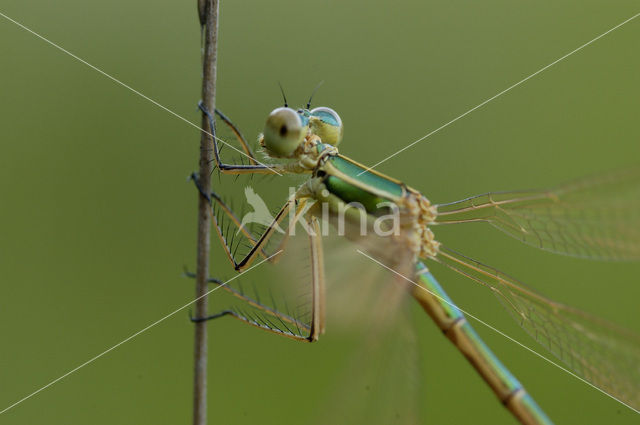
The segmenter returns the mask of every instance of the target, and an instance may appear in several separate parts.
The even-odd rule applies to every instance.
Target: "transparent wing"
[[[438,214],[435,224],[445,224],[467,222],[487,222],[508,234],[530,245],[553,252],[579,257],[606,260],[640,260],[640,166],[607,174],[580,180],[548,190],[536,190],[516,192],[495,192],[476,196],[452,203],[437,205]]]
[[[421,392],[420,373],[415,335],[407,316],[409,312],[404,302],[400,304],[404,309],[398,312],[397,316],[388,319],[385,324],[364,328],[358,333],[352,335],[351,340],[358,346],[346,356],[346,360],[332,381],[330,392],[319,407],[312,423],[344,425],[359,424],[386,425],[392,424],[405,425],[416,425],[422,423],[418,417],[418,404]]]
[[[419,395],[419,377],[416,351],[417,347],[405,308],[410,299],[406,281],[391,279],[382,267],[371,267],[371,262],[357,252],[356,248],[372,253],[378,258],[387,259],[390,267],[409,275],[413,272],[410,255],[401,247],[391,243],[388,238],[365,237],[355,242],[336,235],[322,236],[326,291],[325,303],[319,316],[326,317],[326,328],[332,338],[322,336],[317,344],[329,344],[337,335],[339,342],[348,337],[350,347],[356,346],[350,355],[345,356],[345,366],[335,377],[332,391],[320,402],[311,423],[347,425],[360,423],[412,425],[417,424],[417,402]],[[290,222],[287,215],[280,224],[283,233],[275,232],[264,246],[262,257],[267,257],[281,249],[276,262],[261,264],[259,273],[238,278],[221,288],[210,301],[213,311],[227,312],[237,318],[254,326],[295,339],[307,339],[313,331],[313,256],[306,228],[301,226],[303,218],[296,225],[295,236],[289,233]],[[238,232],[239,216],[235,221],[231,215],[217,214],[216,218],[222,228],[222,237],[234,248],[229,250],[235,261],[239,261],[253,246],[261,229],[260,225],[252,224],[246,227],[246,233]],[[335,348],[343,355],[344,343],[338,343]]]
[[[604,391],[636,409],[640,409],[640,337],[613,324],[571,307],[549,300],[516,280],[495,269],[441,246],[439,254],[432,259],[490,288],[510,312],[518,323],[537,341],[559,358],[578,375]]]
[[[420,394],[420,378],[417,345],[408,307],[411,302],[406,280],[396,279],[381,267],[372,267],[370,260],[358,253],[356,248],[369,252],[374,251],[379,255],[384,250],[389,266],[412,273],[408,255],[402,255],[402,250],[389,247],[388,241],[371,239],[361,240],[355,245],[341,238],[325,238],[325,259],[327,270],[327,334],[333,337],[348,338],[355,346],[345,358],[345,364],[333,380],[331,393],[322,401],[313,420],[314,424],[335,424],[340,425],[363,424],[393,424],[412,425],[420,423],[417,410]]]

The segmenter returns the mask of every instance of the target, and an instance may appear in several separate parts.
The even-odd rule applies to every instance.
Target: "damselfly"
[[[600,260],[640,260],[640,169],[634,168],[576,181],[548,190],[488,193],[446,204],[433,204],[419,192],[399,181],[370,169],[340,154],[337,148],[342,138],[343,126],[338,113],[327,107],[292,109],[286,106],[272,110],[258,142],[273,163],[261,164],[238,129],[220,111],[214,111],[232,129],[249,160],[239,165],[222,162],[218,143],[213,139],[214,159],[223,174],[304,174],[309,176],[288,199],[263,232],[258,235],[249,230],[227,204],[216,194],[202,194],[211,200],[216,229],[228,257],[236,271],[245,270],[258,256],[277,262],[279,256],[269,257],[287,248],[288,232],[298,223],[304,223],[308,230],[308,261],[310,265],[310,310],[304,319],[278,310],[275,302],[271,305],[232,288],[225,289],[260,315],[240,309],[226,309],[202,320],[229,315],[257,327],[301,341],[315,342],[325,329],[325,275],[321,224],[327,218],[338,226],[346,226],[345,237],[355,243],[362,254],[386,267],[404,287],[469,361],[490,387],[504,406],[524,425],[553,423],[520,384],[480,338],[423,263],[434,260],[491,290],[532,337],[561,360],[576,374],[634,409],[640,409],[640,340],[638,336],[615,325],[568,306],[548,299],[508,275],[448,248],[437,241],[431,228],[456,223],[485,222],[530,245],[556,253]],[[223,216],[236,228],[232,231],[249,242],[248,251],[239,256],[220,221]],[[213,116],[201,106],[215,128]],[[275,238],[279,239],[276,250],[271,250]]]

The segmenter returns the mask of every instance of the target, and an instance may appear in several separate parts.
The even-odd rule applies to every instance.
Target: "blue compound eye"
[[[318,107],[310,111],[310,115],[318,118],[327,124],[337,127],[342,127],[342,122],[339,116],[333,109],[326,107]]]
[[[333,109],[326,107],[318,107],[310,111],[310,115],[309,124],[311,131],[319,137],[323,143],[337,146],[340,142],[343,135],[343,124],[338,114]]]

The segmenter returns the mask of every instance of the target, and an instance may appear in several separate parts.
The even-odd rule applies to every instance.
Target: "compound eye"
[[[313,133],[319,136],[323,143],[329,144],[335,146],[339,144],[342,139],[343,133],[343,126],[342,121],[338,114],[333,109],[326,107],[318,107],[310,111],[310,120],[309,124]]]
[[[337,127],[342,127],[342,122],[338,114],[332,109],[328,107],[317,107],[310,111],[310,115],[318,118],[327,124]]]
[[[274,109],[268,116],[263,133],[264,137],[264,144],[267,150],[276,157],[290,157],[303,140],[306,133],[307,128],[303,123],[301,116],[291,108],[285,107]]]

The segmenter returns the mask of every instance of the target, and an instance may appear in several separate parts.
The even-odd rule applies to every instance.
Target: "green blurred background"
[[[182,265],[195,266],[196,195],[186,176],[197,167],[199,131],[0,17],[0,284],[0,410],[191,300],[193,284],[181,276]],[[282,103],[276,81],[282,81],[292,105],[302,104],[318,81],[325,80],[314,103],[336,108],[346,125],[342,152],[371,165],[637,13],[638,1],[575,0],[526,2],[505,1],[317,2],[244,0],[221,2],[217,104],[254,140],[268,112]],[[586,174],[635,163],[640,153],[640,56],[638,52],[640,22],[633,21],[384,164],[378,169],[410,183],[435,202],[445,202],[486,191],[547,186]],[[193,122],[199,122],[200,50],[196,2],[144,1],[83,2],[78,0],[36,1],[2,0],[1,11]],[[0,423],[178,424],[191,422],[192,330],[185,310],[0,416]],[[329,333],[316,344],[299,344],[225,319],[210,325],[209,424],[304,424],[332,388],[352,346],[346,336]],[[591,262],[552,255],[523,245],[488,227],[474,225],[436,229],[440,241],[516,276],[550,296],[638,330],[639,265]],[[420,407],[426,424],[515,424],[477,375],[428,319],[416,311],[424,392]],[[638,424],[637,414],[477,323],[479,332],[558,424]],[[434,266],[433,270],[457,304],[510,335],[539,349],[489,294],[460,277]],[[233,276],[217,247],[212,266],[221,277]],[[283,201],[288,183],[274,180],[273,200]],[[214,182],[227,191],[233,178]]]

